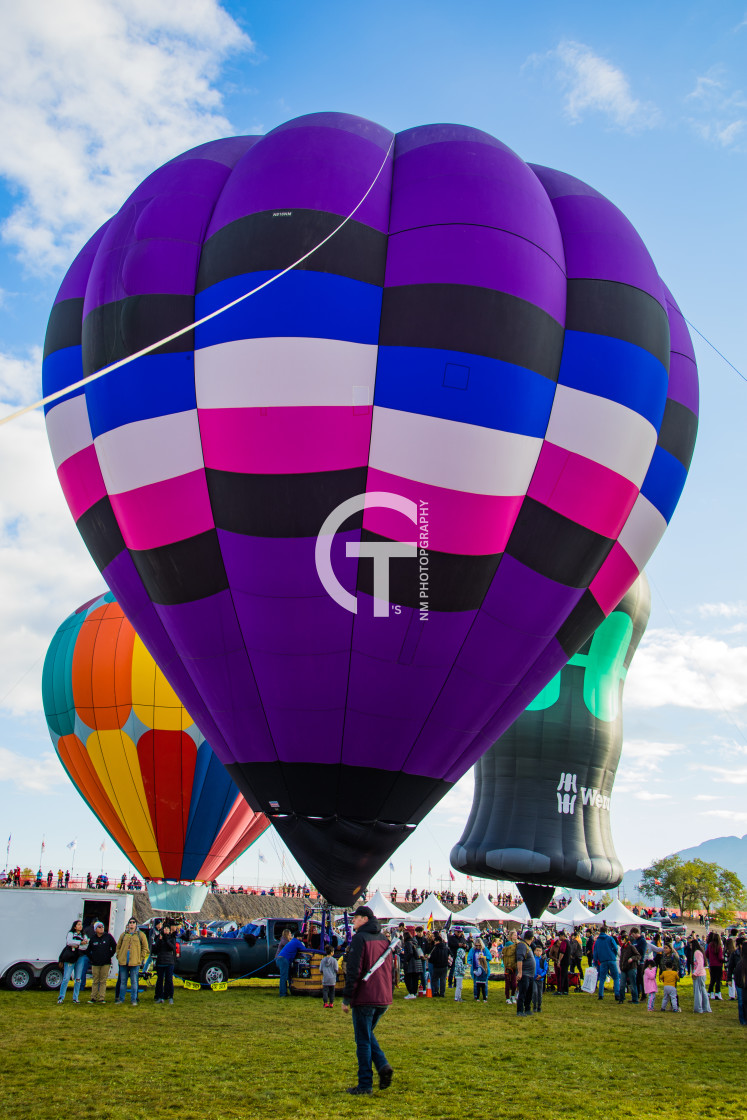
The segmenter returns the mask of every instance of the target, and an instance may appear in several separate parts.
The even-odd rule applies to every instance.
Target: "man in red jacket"
[[[392,1083],[393,1071],[375,1037],[375,1027],[392,1001],[393,978],[392,969],[392,957],[387,939],[381,932],[372,910],[367,906],[359,906],[351,917],[355,932],[350,944],[345,963],[345,985],[342,1000],[343,1013],[352,1012],[354,1032],[358,1062],[358,1084],[345,1090],[354,1095],[371,1095],[373,1083],[372,1064],[379,1074],[379,1089],[385,1089]]]

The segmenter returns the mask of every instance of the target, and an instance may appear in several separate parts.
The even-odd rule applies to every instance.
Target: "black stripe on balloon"
[[[228,278],[258,271],[280,271],[288,267],[321,242],[339,226],[342,219],[340,215],[305,209],[258,212],[235,220],[212,235],[203,245],[196,287],[197,293]],[[325,244],[299,265],[298,269],[339,275],[378,286],[384,286],[388,235],[351,219]]]
[[[45,358],[56,351],[81,344],[82,321],[84,301],[82,297],[60,301],[53,307],[48,321],[44,344],[43,357]]]
[[[669,321],[665,308],[648,293],[624,283],[595,279],[569,279],[567,285],[566,329],[618,338],[642,348],[657,357],[668,371],[670,361],[670,340]]]
[[[526,566],[544,576],[568,587],[587,588],[614,544],[613,540],[598,534],[552,510],[530,497],[525,497],[505,551]]]
[[[682,464],[685,468],[689,469],[694,449],[698,426],[698,418],[691,410],[684,405],[670,398],[666,404],[658,440],[658,445],[668,452]]]
[[[85,377],[140,350],[194,322],[194,299],[193,295],[149,294],[128,297],[95,308],[84,318],[82,330],[82,364]],[[189,331],[173,341],[155,350],[154,354],[174,353],[194,350],[194,331]]]
[[[130,550],[130,555],[151,600],[155,603],[163,605],[175,605],[207,598],[227,589],[228,584],[216,530],[211,529],[188,539],[146,550]]]
[[[432,778],[384,769],[333,764],[257,762],[231,764],[226,767],[239,789],[248,789],[263,812],[272,818],[277,814],[293,814],[323,818],[336,816],[387,822],[418,823],[450,788],[450,783]],[[365,808],[361,799],[365,789]]]
[[[365,492],[367,468],[362,467],[345,470],[296,474],[242,474],[206,468],[206,477],[214,520],[217,528],[243,535],[275,538],[316,536],[330,513],[345,500]],[[337,531],[360,529],[362,522],[362,511],[343,523]]]
[[[380,345],[444,349],[496,358],[534,371],[557,382],[563,340],[563,327],[544,310],[513,295],[485,288],[450,284],[418,284],[384,288],[380,334]]]
[[[586,590],[556,634],[557,640],[568,657],[572,657],[582,646],[604,620],[604,613],[590,591]]]
[[[124,550],[126,546],[108,496],[104,496],[81,515],[76,524],[82,538],[98,569],[103,572],[108,565]]]
[[[428,610],[450,612],[475,610],[479,608],[489,588],[501,557],[499,553],[481,556],[452,554],[433,550],[428,550],[412,558],[390,558],[389,563],[389,603],[417,609],[427,606]],[[372,559],[362,558],[358,560],[358,575],[357,590],[373,597],[374,563]],[[364,529],[360,541],[389,543],[389,539]]]

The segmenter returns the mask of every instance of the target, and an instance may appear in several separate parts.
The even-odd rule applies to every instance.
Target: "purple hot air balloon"
[[[407,834],[494,741],[609,613],[645,565],[673,512],[689,467],[697,424],[697,372],[686,327],[636,231],[612,203],[570,175],[526,164],[500,141],[471,127],[432,124],[394,135],[372,122],[341,114],[316,114],[284,124],[266,136],[219,140],[182,155],[152,174],[81,252],[62,285],[50,318],[45,349],[44,392],[59,390],[225,306],[286,268],[334,233],[316,252],[248,300],[48,407],[46,423],[60,480],[84,541],[127,615],[251,805],[267,814],[318,888],[333,903],[348,904]]]

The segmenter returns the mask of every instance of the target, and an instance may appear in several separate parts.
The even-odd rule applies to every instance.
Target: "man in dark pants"
[[[526,929],[523,934],[521,940],[517,942],[516,951],[517,985],[517,1016],[527,1016],[533,1014],[531,1007],[532,996],[534,987],[535,965],[535,958],[531,946],[533,938],[533,933],[531,929]]]
[[[387,939],[381,932],[372,910],[366,906],[360,906],[353,912],[352,921],[355,932],[350,944],[345,965],[345,985],[342,1000],[343,1013],[352,1012],[354,1032],[358,1062],[358,1084],[345,1091],[354,1095],[371,1095],[373,1083],[372,1064],[379,1074],[379,1089],[385,1089],[392,1083],[393,1071],[375,1037],[375,1028],[392,1000],[392,957]]]

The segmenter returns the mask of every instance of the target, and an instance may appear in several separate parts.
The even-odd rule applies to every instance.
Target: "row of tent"
[[[590,924],[599,925],[604,924],[615,928],[638,925],[660,928],[660,923],[639,917],[616,898],[606,908],[598,912],[591,911],[576,897],[561,911],[555,912],[547,910],[537,919],[531,919],[525,903],[506,913],[495,906],[484,894],[480,894],[470,905],[453,914],[441,902],[433,892],[416,908],[408,912],[401,910],[378,890],[367,903],[378,919],[397,919],[405,921],[409,924],[426,922],[431,918],[435,921],[445,921],[451,916],[458,922],[514,922],[524,925],[558,925],[570,928]]]

